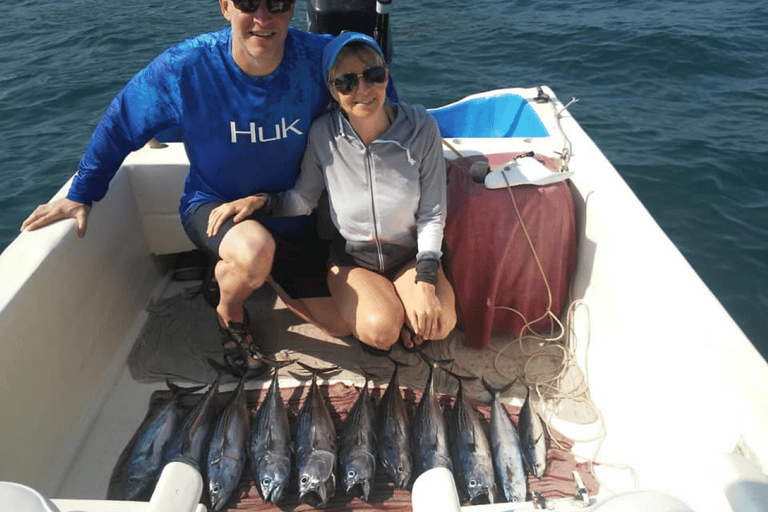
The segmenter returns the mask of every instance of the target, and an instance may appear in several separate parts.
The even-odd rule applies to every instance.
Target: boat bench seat
[[[182,143],[170,143],[161,148],[144,147],[128,156],[123,164],[121,172],[128,173],[136,204],[149,251],[156,255],[174,254],[191,250],[195,248],[182,227],[179,214],[179,200],[183,192],[184,182],[189,169],[189,162]],[[171,202],[168,198],[175,198]]]

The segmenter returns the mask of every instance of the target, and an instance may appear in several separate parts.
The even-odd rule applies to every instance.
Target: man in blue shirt
[[[325,288],[326,248],[315,240],[313,220],[303,217],[276,218],[254,217],[257,194],[291,189],[297,175],[312,119],[326,108],[329,98],[321,68],[322,50],[331,37],[307,33],[288,26],[295,9],[294,0],[219,0],[221,11],[230,24],[229,29],[197,36],[167,50],[131,79],[124,89],[115,97],[93,135],[66,197],[39,207],[22,223],[22,229],[32,230],[63,218],[75,218],[78,236],[84,236],[91,204],[105,196],[110,181],[126,156],[164,129],[179,128],[191,164],[180,206],[181,223],[194,243],[217,260],[214,273],[220,289],[220,299],[216,308],[225,356],[228,362],[253,375],[266,369],[259,356],[243,302],[272,275],[281,296],[295,313],[337,337],[350,334]],[[297,280],[292,271],[304,272]]]

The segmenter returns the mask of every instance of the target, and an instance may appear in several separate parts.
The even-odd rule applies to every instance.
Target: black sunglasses
[[[269,13],[275,14],[288,12],[293,4],[293,0],[265,0],[266,4],[266,8]],[[260,5],[262,0],[233,0],[236,7],[242,12],[251,13],[257,11]]]
[[[331,83],[338,92],[342,94],[349,94],[355,91],[359,84],[358,78],[362,76],[366,83],[370,85],[385,83],[386,75],[386,69],[382,66],[374,66],[365,70],[361,73],[349,73],[343,74],[333,79]]]

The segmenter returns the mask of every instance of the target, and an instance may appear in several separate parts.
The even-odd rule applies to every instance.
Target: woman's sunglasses
[[[361,73],[349,73],[343,74],[335,78],[331,83],[338,92],[342,94],[350,94],[356,90],[359,84],[359,77],[362,77],[368,85],[380,84],[385,82],[386,78],[386,69],[382,66],[374,66],[365,70]]]
[[[264,0],[266,3],[266,8],[269,13],[275,14],[288,12],[293,4],[293,0]],[[252,13],[258,10],[258,9],[261,4],[262,0],[233,0],[235,5],[241,12]]]

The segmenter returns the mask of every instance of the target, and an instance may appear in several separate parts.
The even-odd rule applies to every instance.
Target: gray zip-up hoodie
[[[306,215],[315,208],[323,190],[327,187],[332,221],[346,241],[346,251],[363,267],[380,272],[405,261],[417,249],[417,258],[440,259],[446,211],[446,172],[438,125],[422,105],[393,104],[395,116],[390,127],[366,148],[338,108],[316,118],[310,129],[308,143],[297,181],[293,189],[282,194],[277,203],[276,215]]]

